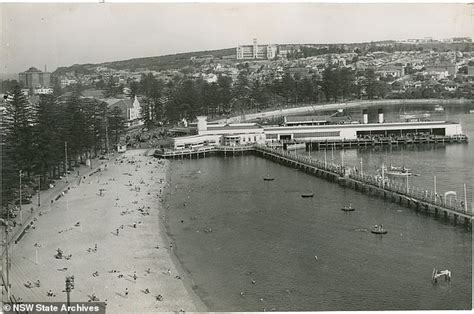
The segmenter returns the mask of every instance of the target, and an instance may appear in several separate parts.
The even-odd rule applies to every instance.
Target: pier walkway
[[[406,184],[387,178],[380,178],[382,176],[357,173],[353,168],[346,167],[342,165],[316,160],[308,156],[301,155],[296,153],[267,147],[262,145],[256,145],[255,149],[257,154],[265,158],[271,159],[275,161],[327,179],[336,182],[342,186],[349,187],[370,195],[377,195],[390,200],[425,212],[431,214],[436,218],[443,215],[446,220],[450,218],[456,224],[463,220],[466,225],[472,226],[473,215],[471,207],[470,211],[465,203],[458,199],[448,200],[443,201],[442,197],[430,190],[412,186],[407,187]]]
[[[160,158],[171,158],[190,159],[204,157],[212,155],[233,156],[249,153],[286,165],[339,184],[344,187],[348,187],[369,195],[374,195],[413,208],[417,211],[422,211],[434,217],[452,221],[454,224],[463,223],[468,227],[472,228],[473,209],[459,199],[451,199],[447,200],[430,190],[413,186],[408,186],[401,182],[377,175],[358,173],[354,168],[345,166],[341,164],[330,163],[314,159],[309,156],[301,155],[294,151],[287,151],[258,144],[256,145],[234,146],[221,146],[203,147],[196,149],[173,151],[156,151],[154,156]]]

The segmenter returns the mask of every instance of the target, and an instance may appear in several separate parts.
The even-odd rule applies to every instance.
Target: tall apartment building
[[[238,60],[251,59],[261,59],[259,60],[268,59],[274,59],[277,55],[278,45],[257,45],[257,39],[253,39],[253,45],[239,45],[236,49],[236,57]]]
[[[33,89],[40,87],[50,87],[51,81],[51,73],[47,72],[43,72],[40,70],[34,67],[30,67],[27,71],[19,73],[19,80],[23,85],[24,88]]]

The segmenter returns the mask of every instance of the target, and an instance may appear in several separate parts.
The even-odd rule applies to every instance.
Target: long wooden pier
[[[452,202],[448,202],[432,191],[413,186],[407,187],[404,183],[374,175],[357,173],[354,169],[340,164],[330,163],[314,159],[308,156],[302,155],[296,153],[257,144],[258,145],[232,146],[213,146],[191,150],[169,151],[158,151],[153,155],[159,158],[190,159],[204,157],[212,155],[235,156],[251,153],[264,158],[286,165],[339,184],[344,187],[348,187],[366,194],[378,196],[390,201],[395,202],[414,209],[418,212],[422,212],[437,219],[442,219],[457,224],[462,224],[468,228],[472,228],[473,208],[469,209],[467,205],[457,199]]]

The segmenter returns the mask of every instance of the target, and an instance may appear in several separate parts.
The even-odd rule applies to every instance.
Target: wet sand
[[[163,215],[159,198],[160,190],[164,189],[168,162],[145,156],[147,150],[134,150],[118,156],[116,160],[104,161],[99,171],[71,184],[69,192],[52,204],[45,203],[37,215],[32,229],[16,244],[12,246],[12,263],[10,279],[14,296],[26,302],[52,301],[61,302],[66,301],[65,276],[75,275],[75,287],[71,294],[71,302],[84,302],[90,300],[93,294],[101,301],[107,300],[107,311],[112,313],[123,312],[193,311],[206,310],[205,306],[192,291],[192,283],[174,262],[172,243],[167,238],[159,218]],[[41,282],[40,287],[26,288],[25,282]],[[73,255],[70,259],[54,257],[60,247],[64,256]],[[47,297],[48,290],[53,290],[55,297]],[[162,295],[162,301],[156,300],[158,295]]]

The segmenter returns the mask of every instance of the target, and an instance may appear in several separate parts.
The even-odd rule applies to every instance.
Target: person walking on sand
[[[137,277],[136,272],[134,272],[133,277],[134,281],[136,281]]]
[[[119,229],[117,227],[116,232],[117,237],[119,234]]]
[[[129,292],[127,287],[125,290],[125,296],[128,297]]]

